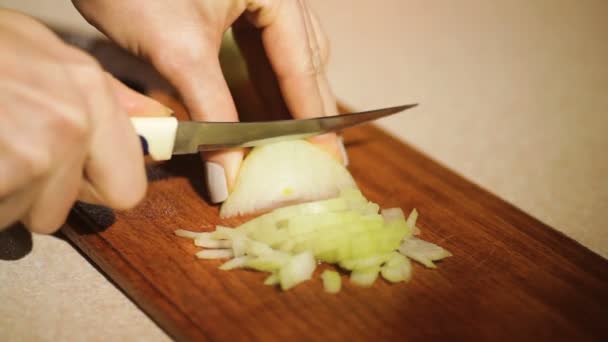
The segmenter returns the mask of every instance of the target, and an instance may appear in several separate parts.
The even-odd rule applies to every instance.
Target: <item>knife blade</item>
[[[169,160],[172,155],[189,154],[207,150],[214,150],[230,148],[253,147],[277,141],[306,138],[351,127],[406,110],[417,106],[417,104],[410,104],[355,113],[296,120],[287,120],[256,122],[213,122],[177,121],[174,117],[154,118],[139,117],[130,119],[140,138],[144,151],[156,160]]]

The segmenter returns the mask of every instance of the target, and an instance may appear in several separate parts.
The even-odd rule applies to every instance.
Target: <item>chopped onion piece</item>
[[[272,273],[271,275],[267,277],[264,281],[264,285],[271,285],[271,286],[279,284],[279,277],[277,273]]]
[[[304,281],[311,279],[313,273],[316,267],[316,262],[314,256],[309,250],[291,257],[289,262],[280,269],[278,274],[281,287],[283,290],[287,290]]]
[[[416,222],[418,217],[418,211],[414,208],[407,218],[407,224],[410,228],[412,231],[413,235],[419,235],[421,234],[421,230],[416,226]]]
[[[233,247],[232,246],[232,242],[229,240],[220,240],[214,239],[210,237],[207,235],[197,237],[194,241],[194,244],[197,246],[207,248],[225,249]]]
[[[381,210],[381,214],[384,219],[387,223],[392,221],[399,220],[405,220],[405,217],[403,212],[401,208],[386,208],[388,209],[383,209]]]
[[[339,273],[335,271],[331,270],[326,270],[321,274],[321,278],[323,283],[324,290],[329,293],[338,293],[341,288],[341,279]]]
[[[418,217],[418,211],[415,209],[413,209],[409,215],[406,222],[408,226],[412,228],[416,226],[416,222]]]
[[[409,281],[411,277],[412,268],[409,259],[400,253],[394,252],[386,263],[381,269],[381,273],[382,277],[388,281],[395,283],[396,282]]]
[[[202,250],[198,252],[195,254],[197,258],[202,259],[222,259],[231,258],[234,256],[232,250],[228,249],[209,249],[207,250]]]
[[[242,236],[235,236],[232,240],[232,250],[235,257],[239,257],[245,255],[247,247],[248,241],[249,239],[244,235]]]
[[[408,257],[420,263],[429,268],[437,268],[433,262],[453,255],[450,252],[439,246],[429,242],[416,238],[412,238],[404,241],[399,248],[399,252]]]
[[[173,232],[177,236],[186,238],[195,239],[202,236],[206,236],[211,233],[205,232],[196,232],[182,229],[178,229]]]
[[[247,240],[246,243],[246,248],[245,250],[248,255],[257,256],[262,256],[272,254],[276,252],[271,248],[271,247],[266,244],[257,241],[251,240]]]
[[[247,262],[250,258],[246,256],[239,256],[241,257],[236,257],[226,262],[219,267],[222,270],[231,270],[233,269],[245,267],[245,266]]]
[[[362,287],[371,287],[374,283],[378,276],[379,271],[379,267],[371,267],[373,268],[353,270],[350,275],[350,281],[355,284]]]
[[[379,205],[375,203],[370,202],[360,209],[360,212],[364,215],[371,215],[378,214],[379,210],[380,212],[380,207]]]
[[[220,240],[223,239],[232,240],[237,237],[243,237],[247,235],[242,231],[234,228],[233,228],[217,225],[215,231],[210,233],[211,238]]]
[[[246,262],[246,267],[265,272],[274,272],[278,270],[284,266],[289,262],[291,257],[289,254],[281,252],[274,252],[269,254],[263,255],[255,258],[251,258]]]
[[[372,256],[367,258],[359,259],[353,259],[345,260],[341,261],[339,265],[344,268],[349,270],[364,269],[374,268],[379,267],[394,255],[390,253],[388,254],[380,254]]]

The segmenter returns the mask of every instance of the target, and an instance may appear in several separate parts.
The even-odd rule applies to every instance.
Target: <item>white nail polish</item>
[[[219,203],[225,201],[228,196],[228,190],[226,177],[224,168],[220,164],[212,162],[205,162],[206,173],[207,189],[208,189],[211,202],[215,203]]]
[[[345,166],[348,166],[349,162],[349,160],[346,149],[345,150],[344,140],[342,136],[340,136],[338,137],[339,143],[339,147],[342,158]]]

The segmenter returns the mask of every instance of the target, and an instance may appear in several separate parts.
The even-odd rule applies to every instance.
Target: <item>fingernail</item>
[[[224,167],[223,168],[220,164],[212,162],[205,162],[206,176],[207,188],[209,193],[210,199],[212,203],[218,203],[222,202],[226,200],[228,196],[228,190]]]
[[[349,160],[346,149],[344,144],[344,140],[342,136],[339,136],[338,139],[338,145],[343,162],[345,166],[348,166],[349,162]]]

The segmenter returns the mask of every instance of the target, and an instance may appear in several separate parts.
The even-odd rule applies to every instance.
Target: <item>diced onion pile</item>
[[[436,245],[414,237],[420,231],[416,226],[417,212],[415,208],[406,219],[401,209],[395,208],[380,210],[378,205],[368,201],[356,188],[341,189],[339,197],[280,208],[251,220],[235,228],[219,226],[212,232],[195,232],[184,230],[175,230],[177,236],[193,239],[195,245],[205,248],[195,254],[200,259],[230,259],[219,267],[223,270],[246,268],[269,273],[264,283],[268,285],[279,285],[284,291],[312,278],[315,268],[319,262],[334,264],[344,271],[350,271],[350,282],[365,287],[371,286],[380,275],[389,282],[407,282],[411,277],[412,270],[410,259],[430,268],[436,267],[433,262],[451,256],[450,252]],[[341,286],[340,275],[335,271],[327,270],[320,275],[326,292],[339,293]]]

